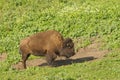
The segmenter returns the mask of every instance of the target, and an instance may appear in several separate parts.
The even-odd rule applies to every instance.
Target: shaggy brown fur
[[[40,32],[26,38],[22,40],[21,39],[20,46],[20,50],[19,50],[22,55],[22,59],[23,67],[26,68],[26,61],[30,55],[31,54],[37,56],[46,56],[46,61],[47,59],[48,64],[52,64],[54,60],[57,56],[64,56],[68,58],[74,55],[75,54],[74,49],[74,44],[72,40],[72,39],[69,38],[65,39],[64,39],[60,33],[54,30],[50,30],[45,32]]]

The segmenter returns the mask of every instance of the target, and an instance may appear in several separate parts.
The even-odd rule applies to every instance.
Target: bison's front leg
[[[46,60],[48,64],[48,65],[53,66],[53,63],[55,59],[57,56],[54,52],[48,52],[46,55]]]

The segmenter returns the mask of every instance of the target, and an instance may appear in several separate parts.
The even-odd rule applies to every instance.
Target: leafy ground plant
[[[0,61],[0,79],[5,80],[34,80],[32,79],[39,80],[116,80],[120,79],[120,74],[119,76],[120,70],[120,65],[119,67],[120,59],[119,61],[120,55],[119,49],[120,47],[120,4],[119,6],[120,2],[119,0],[42,0],[10,0],[4,1],[6,0],[0,0],[0,54],[6,53],[7,55],[7,59],[3,61]],[[21,39],[37,32],[49,30],[52,29],[59,31],[64,37],[71,37],[76,41],[77,41],[76,48],[77,49],[85,47],[91,44],[92,44],[91,39],[93,37],[99,37],[99,38],[104,44],[102,48],[112,50],[112,53],[111,53],[107,55],[103,58],[92,62],[74,63],[70,65],[57,67],[53,68],[49,67],[31,67],[25,70],[13,70],[12,65],[17,63],[21,60],[21,56],[18,53],[18,51],[19,43]],[[35,57],[31,57],[30,59],[35,59]],[[80,39],[78,41],[75,39]]]

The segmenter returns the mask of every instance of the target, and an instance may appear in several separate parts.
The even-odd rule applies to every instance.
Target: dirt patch
[[[106,55],[109,51],[107,50],[101,50],[99,49],[101,45],[101,43],[100,42],[96,42],[94,41],[93,43],[88,46],[84,48],[80,48],[76,54],[77,55],[75,55],[72,57],[68,59],[62,58],[57,58],[54,63],[54,65],[55,67],[67,65],[74,63],[81,63],[87,61],[93,61],[94,60],[103,58],[105,54]],[[45,60],[43,59],[35,59],[33,60],[27,60],[27,67],[34,66],[41,66],[39,67],[43,66],[47,66],[47,64]],[[13,65],[13,68],[18,69],[22,69],[22,63],[20,62],[17,64]]]
[[[85,57],[90,57],[91,56],[98,59],[99,58],[105,57],[103,56],[109,52],[108,50],[100,50],[101,43],[93,43],[88,46],[84,48],[80,48],[75,56],[72,57],[72,59],[80,58]]]
[[[7,57],[7,54],[6,53],[2,53],[1,55],[0,53],[0,61],[4,61]]]

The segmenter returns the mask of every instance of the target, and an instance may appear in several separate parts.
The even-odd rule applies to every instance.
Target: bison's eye
[[[70,44],[65,45],[68,47],[66,48],[72,48],[70,45]]]

